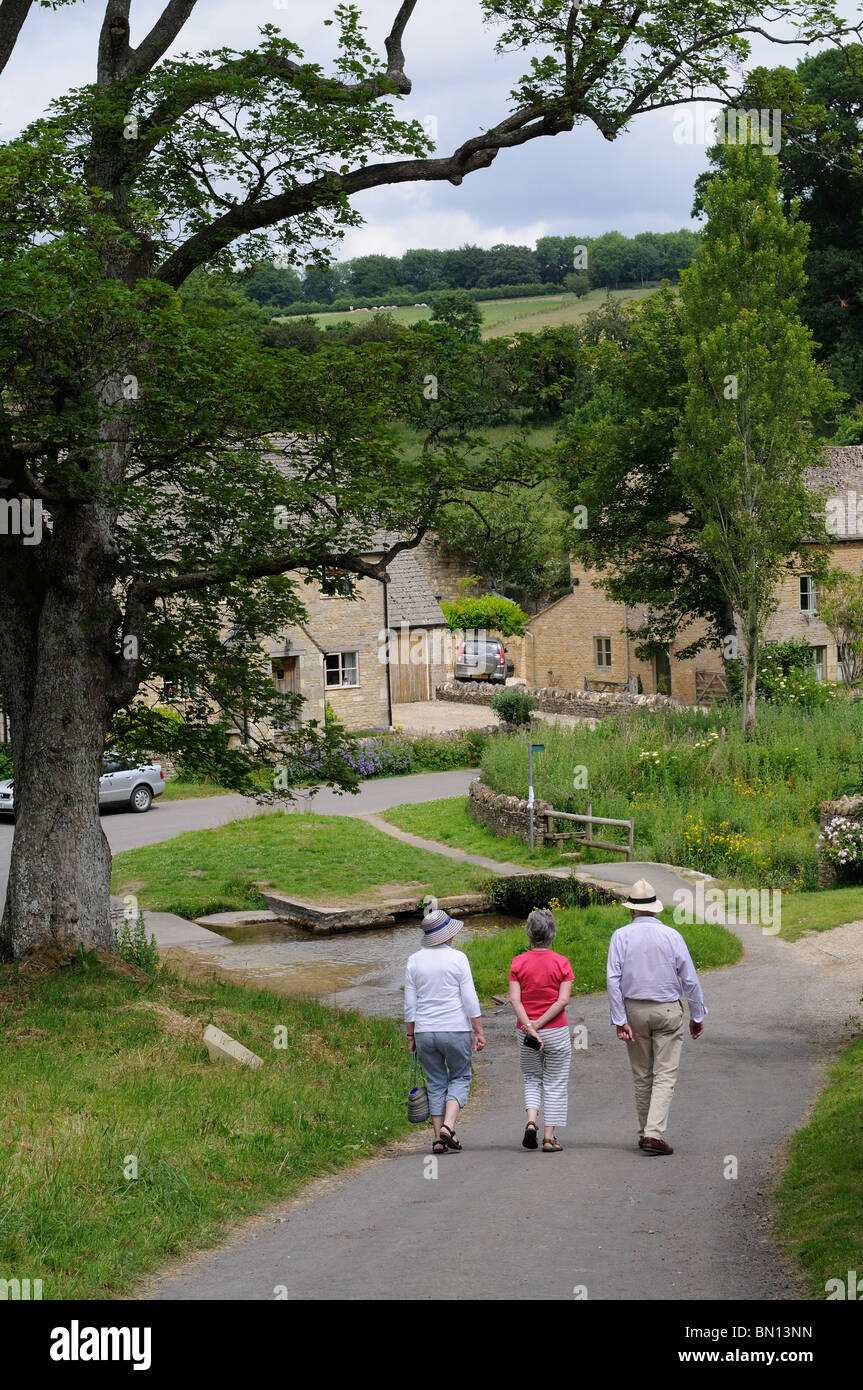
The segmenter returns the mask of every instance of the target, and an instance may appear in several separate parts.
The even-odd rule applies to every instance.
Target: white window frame
[[[360,683],[359,672],[359,652],[355,649],[326,653],[324,660],[324,685],[326,690],[347,689],[353,689],[358,687]],[[333,672],[334,668],[329,665],[334,659],[339,663],[335,671],[338,676],[338,681],[330,681],[329,677]],[[354,674],[354,680],[346,680],[345,676],[350,673]],[[346,663],[345,658],[353,659]]]
[[[610,636],[594,635],[594,664],[597,669],[606,670],[612,669],[613,664],[611,640]],[[607,654],[607,660],[601,660],[600,657],[605,657]]]
[[[799,575],[798,587],[799,607],[800,612],[814,615],[817,611],[817,587],[812,575],[808,574]]]
[[[812,661],[814,673],[818,681],[825,681],[827,670],[827,647],[823,644],[818,644],[810,647],[812,655]]]

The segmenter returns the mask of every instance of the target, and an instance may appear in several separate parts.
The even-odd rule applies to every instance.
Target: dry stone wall
[[[469,790],[469,815],[500,838],[515,836],[529,844],[529,810],[527,801],[519,798],[496,793],[478,779],[471,783]],[[536,840],[541,844],[544,837],[545,817],[553,808],[550,802],[536,800],[534,804]]]
[[[672,698],[656,694],[644,695],[616,692],[587,692],[548,687],[533,687],[528,690],[536,699],[538,711],[550,713],[563,713],[585,718],[603,718],[618,714],[629,716],[637,709],[682,709],[682,704]],[[490,705],[492,699],[501,687],[491,687],[485,683],[467,683],[451,681],[436,687],[436,699],[475,705]]]

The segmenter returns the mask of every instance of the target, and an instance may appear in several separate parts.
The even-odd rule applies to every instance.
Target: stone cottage
[[[571,561],[571,591],[528,622],[520,674],[530,685],[567,687],[572,689],[622,687],[640,681],[644,693],[667,693],[687,703],[699,702],[726,689],[721,652],[707,647],[692,659],[681,659],[676,655],[705,631],[702,624],[681,631],[670,646],[649,662],[637,659],[629,629],[640,627],[648,614],[643,604],[634,609],[610,600],[599,586],[599,574]],[[856,575],[863,567],[863,446],[829,447],[825,467],[810,470],[807,481],[812,490],[825,492],[826,525],[834,538],[829,563]],[[820,680],[841,680],[842,653],[818,615],[817,584],[803,563],[787,573],[781,585],[778,607],[766,627],[766,642],[803,638],[811,648],[813,669]]]
[[[389,584],[339,571],[324,576],[323,582],[302,579],[299,586],[307,619],[264,641],[266,655],[271,664],[274,683],[281,692],[303,695],[302,718],[323,721],[327,703],[350,731],[384,729],[392,725],[392,704],[432,698],[434,687],[444,678],[444,616],[411,550],[400,552],[388,567]],[[365,559],[378,559],[380,552],[369,552]]]

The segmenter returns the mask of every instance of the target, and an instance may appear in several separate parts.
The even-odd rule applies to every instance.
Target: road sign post
[[[535,744],[529,741],[529,791],[528,798],[529,820],[529,846],[531,854],[534,852],[535,838],[534,809],[533,762],[534,752],[539,753],[545,751],[545,744]]]

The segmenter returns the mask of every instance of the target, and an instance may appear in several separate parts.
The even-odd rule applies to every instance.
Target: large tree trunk
[[[110,674],[110,626],[113,607],[108,560],[110,528],[104,514],[96,507],[57,512],[52,532],[43,536],[38,567],[33,561],[30,579],[40,578],[35,595],[27,598],[11,577],[16,557],[7,549],[3,568],[11,583],[0,585],[0,678],[11,725],[16,823],[5,908],[0,926],[0,953],[5,959],[18,958],[36,946],[63,939],[110,951],[114,949],[109,900],[111,856],[98,813],[98,779],[106,729],[106,691]]]

